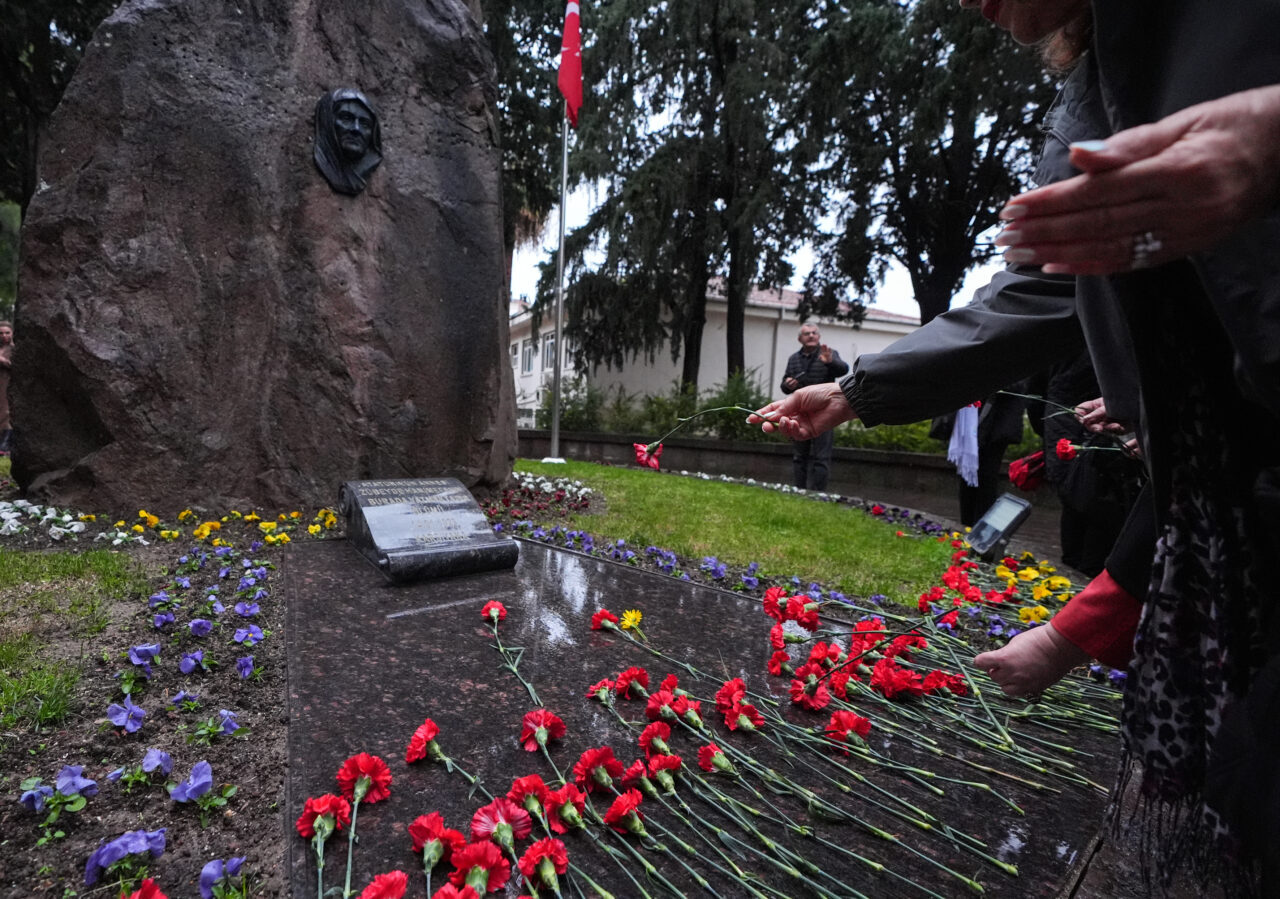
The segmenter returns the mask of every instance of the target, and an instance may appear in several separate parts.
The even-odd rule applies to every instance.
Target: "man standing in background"
[[[781,386],[782,393],[789,394],[802,387],[833,382],[848,372],[849,366],[829,347],[821,343],[820,331],[815,324],[803,324],[800,329],[798,339],[802,348],[789,358]],[[794,483],[798,488],[822,491],[827,488],[834,436],[834,432],[829,430],[811,439],[795,442],[793,457]]]
[[[11,449],[11,440],[12,432],[7,391],[9,383],[14,345],[12,324],[7,321],[0,321],[0,455],[8,455]]]

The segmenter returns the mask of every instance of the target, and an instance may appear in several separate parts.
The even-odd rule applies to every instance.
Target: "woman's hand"
[[[999,215],[1007,224],[994,243],[1007,247],[1005,258],[1009,263],[1041,263],[1046,273],[1107,275],[1162,263],[1215,246],[1248,221],[1275,207],[1280,199],[1280,85],[1237,93],[1188,108],[1152,124],[1128,129],[1102,141],[1089,141],[1073,145],[1070,160],[1086,174],[1023,194],[1009,202]]]
[[[973,660],[976,667],[986,671],[1007,696],[1017,697],[1039,692],[1051,686],[1076,667],[1089,661],[1089,655],[1061,636],[1050,623],[1020,632],[1001,649],[980,654]]]
[[[753,424],[760,423],[766,433],[780,432],[794,440],[807,440],[857,417],[838,386],[833,383],[808,386],[798,390],[782,400],[771,403],[749,416],[747,422]]]

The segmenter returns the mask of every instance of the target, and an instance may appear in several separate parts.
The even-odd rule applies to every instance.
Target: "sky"
[[[529,297],[535,296],[538,277],[538,264],[548,258],[548,254],[554,252],[558,243],[558,206],[549,217],[541,245],[517,250],[513,259],[512,286],[512,298]],[[905,315],[919,315],[919,308],[915,301],[909,277],[904,269],[895,265],[890,270],[875,300],[874,308]],[[969,302],[974,291],[986,283],[995,272],[1003,268],[1003,263],[997,260],[971,270],[951,305],[963,305]],[[567,205],[568,214],[566,225],[568,231],[585,223],[592,209],[594,191],[584,188],[575,191],[570,195]],[[812,254],[810,248],[804,248],[790,259],[797,270],[791,289],[800,289],[812,263]]]

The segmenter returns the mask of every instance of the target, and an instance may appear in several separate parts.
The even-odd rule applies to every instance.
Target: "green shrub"
[[[568,431],[600,431],[602,422],[602,412],[605,402],[605,391],[579,377],[571,380],[561,380],[560,429]],[[552,392],[548,389],[544,393],[542,403],[536,414],[536,426],[546,430],[552,426]]]
[[[929,437],[930,422],[926,421],[903,425],[884,425],[868,428],[859,421],[853,421],[840,426],[835,430],[835,442],[836,446],[892,451],[938,454],[946,452],[946,443]]]
[[[698,407],[703,409],[737,405],[751,409],[757,409],[769,403],[770,397],[759,384],[756,378],[758,369],[736,372],[704,395]],[[746,415],[730,411],[710,414],[698,419],[690,429],[725,440],[743,440],[758,441],[767,439],[758,425],[747,424]]]

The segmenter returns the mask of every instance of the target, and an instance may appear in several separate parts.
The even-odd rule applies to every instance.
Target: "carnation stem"
[[[355,798],[352,807],[351,821],[348,833],[348,853],[344,887],[343,892],[343,899],[347,899],[352,895],[351,882],[353,867],[353,850],[356,837],[356,827],[360,798]]]
[[[324,846],[325,840],[317,833],[312,839],[313,846],[317,856],[317,867],[318,899],[324,899],[323,877],[324,861]]]
[[[581,869],[575,864],[570,861],[569,868],[579,877],[580,877],[596,892],[598,899],[614,899],[614,896],[593,880]],[[575,887],[581,896],[581,890],[577,886],[576,881],[573,882]]]
[[[551,766],[556,775],[559,780],[561,786],[565,785],[567,782],[564,776],[550,755],[545,745],[541,743],[538,743],[544,757]]]

